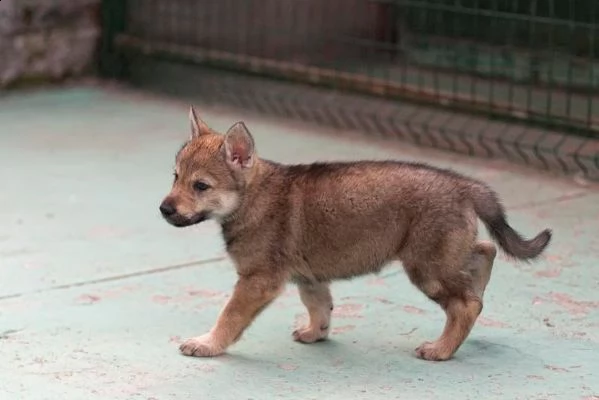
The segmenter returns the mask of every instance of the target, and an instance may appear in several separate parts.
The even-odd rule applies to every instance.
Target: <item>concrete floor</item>
[[[188,133],[187,106],[182,102],[84,86],[59,90],[14,94],[0,98],[0,358],[0,398],[5,399],[378,399],[599,399],[599,189],[518,169],[499,162],[466,160],[460,157],[393,144],[381,144],[334,137],[314,129],[248,115],[243,117],[255,135],[261,155],[286,162],[332,159],[393,158],[420,160],[451,167],[488,181],[501,193],[510,211],[510,222],[528,236],[546,227],[554,228],[554,241],[545,258],[531,266],[498,259],[487,295],[485,310],[468,340],[452,361],[431,364],[414,358],[413,350],[420,342],[437,337],[445,320],[441,311],[409,284],[401,269],[390,267],[382,275],[334,285],[336,307],[332,341],[310,346],[293,343],[289,334],[305,315],[293,287],[262,315],[228,355],[211,360],[181,357],[176,347],[182,338],[202,333],[210,327],[231,290],[235,276],[214,223],[208,223],[186,230],[173,229],[159,218],[157,207],[170,185],[174,153]],[[211,125],[223,130],[242,116],[225,110],[205,110],[202,114]]]

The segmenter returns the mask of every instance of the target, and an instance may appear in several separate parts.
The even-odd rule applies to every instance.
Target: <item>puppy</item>
[[[477,219],[481,219],[494,240],[507,255],[519,260],[531,260],[539,256],[550,242],[552,232],[546,228],[531,240],[525,239],[507,223],[505,213],[496,193],[485,184],[453,172],[422,164],[393,161],[363,161],[286,165],[259,158],[253,137],[243,122],[236,123],[224,135],[214,131],[190,107],[191,135],[177,155],[172,189],[160,206],[161,215],[173,226],[186,227],[212,218],[220,224],[228,253],[234,262],[238,276],[233,294],[208,333],[187,340],[179,348],[184,355],[201,357],[218,356],[238,340],[249,325],[282,291],[287,282],[295,283],[309,315],[308,325],[293,332],[293,339],[304,344],[326,339],[330,329],[333,302],[330,290],[330,282],[378,272],[390,262],[400,260],[412,283],[445,311],[447,319],[444,330],[437,340],[424,343],[415,350],[421,359],[441,361],[451,358],[469,334],[483,306],[483,295],[489,280],[496,253],[494,243],[477,240]]]

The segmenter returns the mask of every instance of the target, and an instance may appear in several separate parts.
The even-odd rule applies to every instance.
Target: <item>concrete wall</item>
[[[20,81],[37,80],[53,80],[84,73],[92,66],[100,32],[99,17],[99,0],[0,0],[0,88]]]

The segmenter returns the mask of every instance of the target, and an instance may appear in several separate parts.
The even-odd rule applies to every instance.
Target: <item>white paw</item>
[[[224,348],[218,345],[210,333],[200,336],[188,339],[181,344],[179,348],[182,354],[187,356],[202,357],[213,357],[224,353]]]
[[[439,341],[433,342],[425,342],[420,345],[416,350],[416,354],[418,358],[429,361],[445,361],[451,358],[452,353],[448,347],[443,345],[443,343]]]
[[[323,340],[327,338],[329,331],[328,326],[326,329],[322,329],[319,327],[317,327],[308,326],[303,328],[298,329],[293,332],[293,336],[294,340],[299,342],[308,344]]]

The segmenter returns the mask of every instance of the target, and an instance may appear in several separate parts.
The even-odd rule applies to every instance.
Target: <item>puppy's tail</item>
[[[544,230],[531,239],[525,239],[508,224],[505,210],[500,201],[497,194],[487,186],[481,183],[477,183],[472,186],[472,199],[475,211],[479,217],[484,223],[490,235],[506,253],[508,255],[517,259],[526,261],[534,259],[540,255],[548,245],[552,236],[552,232],[549,228]]]

